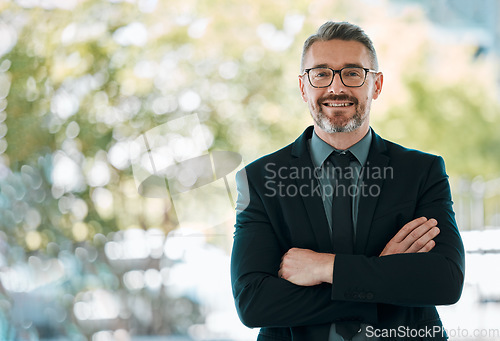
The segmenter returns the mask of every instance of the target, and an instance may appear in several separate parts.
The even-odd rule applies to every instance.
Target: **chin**
[[[315,120],[317,125],[326,133],[346,133],[354,131],[361,126],[363,122],[360,122],[352,118],[343,124],[335,123],[331,120],[326,117],[322,117],[321,119]]]

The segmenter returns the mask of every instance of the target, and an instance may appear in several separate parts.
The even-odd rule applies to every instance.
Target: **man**
[[[449,185],[442,158],[402,147],[381,138],[369,127],[370,103],[379,96],[383,86],[383,75],[378,70],[377,56],[371,40],[358,26],[343,22],[327,22],[304,43],[299,84],[302,97],[307,104],[314,123],[292,144],[249,165],[237,175],[238,191],[237,215],[231,266],[232,287],[238,313],[243,323],[250,327],[261,327],[258,340],[372,340],[377,339],[410,340],[443,340],[447,338],[434,305],[456,303],[460,297],[464,278],[464,250],[454,217]]]

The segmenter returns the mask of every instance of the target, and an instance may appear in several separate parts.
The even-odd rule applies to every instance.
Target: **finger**
[[[282,257],[278,273],[278,277],[281,278],[283,278],[284,269],[285,263],[284,265],[285,259],[286,254]]]
[[[416,228],[420,226],[426,222],[428,218],[422,217],[415,219],[404,225],[392,239],[394,242],[398,242],[398,243],[404,240],[408,235],[410,233]]]
[[[428,252],[434,248],[435,244],[434,240],[431,240],[426,243],[424,247],[417,251],[417,253],[423,253]]]
[[[282,267],[281,266],[278,272],[278,277],[280,278],[284,278],[284,271]]]
[[[413,220],[405,225],[388,243],[380,255],[381,256],[400,253],[414,253],[425,247],[427,242],[436,236],[438,234],[432,234],[425,237],[425,238],[413,245],[416,241],[426,234],[431,229],[437,225],[437,221],[434,219],[427,220],[424,216]],[[402,240],[401,239],[402,236],[406,236]]]
[[[415,227],[404,239],[401,243],[404,249],[406,250],[410,248],[413,244],[428,232],[437,225],[437,221],[434,219],[429,219],[424,223],[419,226]],[[412,250],[415,251],[417,250]]]
[[[287,256],[291,255],[290,254],[293,250],[293,248],[290,249],[286,252],[285,252],[281,258],[281,262],[282,264],[284,260]]]
[[[417,240],[413,242],[406,252],[407,253],[414,253],[424,248],[426,248],[427,244],[431,241],[440,233],[440,229],[436,226],[434,226],[427,232],[421,237]]]

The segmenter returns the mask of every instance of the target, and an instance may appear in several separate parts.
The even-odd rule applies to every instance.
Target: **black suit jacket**
[[[242,322],[248,327],[262,327],[258,340],[328,340],[328,332],[332,322],[353,319],[370,324],[379,331],[400,328],[420,330],[437,328],[433,334],[420,332],[416,340],[435,340],[446,339],[445,333],[437,329],[442,326],[435,305],[453,304],[460,298],[464,277],[464,250],[454,216],[448,179],[442,158],[402,147],[383,139],[374,133],[367,161],[364,167],[363,184],[359,205],[354,255],[336,255],[334,270],[333,285],[325,284],[309,287],[299,286],[277,277],[282,256],[292,247],[309,249],[319,252],[334,253],[321,197],[319,193],[307,141],[311,138],[313,127],[309,127],[294,143],[274,153],[258,159],[237,174],[238,200],[231,268],[232,287],[237,310]],[[436,219],[441,232],[435,239],[436,245],[431,252],[378,257],[386,244],[405,223],[422,216]],[[409,339],[400,335],[393,339]]]

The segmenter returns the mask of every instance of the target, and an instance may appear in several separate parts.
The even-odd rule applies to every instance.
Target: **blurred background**
[[[374,41],[384,76],[384,90],[372,107],[372,128],[384,137],[404,145],[444,156],[451,182],[457,217],[467,251],[467,278],[460,303],[439,309],[451,339],[500,340],[500,68],[500,2],[496,0],[422,0],[418,1],[362,0],[252,0],[0,0],[0,341],[43,340],[142,341],[165,340],[255,340],[257,331],[242,326],[235,312],[230,288],[229,261],[234,220],[234,172],[248,163],[293,141],[312,120],[300,97],[297,78],[303,41],[326,20],[345,20],[361,25]],[[177,180],[175,186],[164,179]]]

